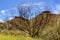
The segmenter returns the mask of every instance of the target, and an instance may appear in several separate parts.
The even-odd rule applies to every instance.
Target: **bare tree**
[[[28,18],[30,17],[26,14],[31,13],[31,7],[27,6],[18,6],[19,13],[21,17]]]
[[[45,26],[45,23],[46,21],[44,19],[45,19],[44,16],[41,15],[41,19],[36,18],[36,19],[33,20],[30,20],[26,25],[26,26],[23,27],[26,27],[26,30],[29,32],[30,35],[33,37],[38,36],[39,35],[39,31],[41,30],[41,28]],[[31,13],[31,10],[32,8],[30,6],[18,6],[19,13],[21,17],[26,18],[28,17],[29,18],[26,14],[28,14],[28,12]],[[45,6],[45,11],[49,11],[49,9],[47,5],[44,5]],[[37,10],[38,11],[38,13],[41,13],[41,11]],[[47,19],[47,15],[46,15],[46,19]],[[43,22],[43,19],[45,22]],[[30,18],[30,19],[32,19]],[[36,13],[35,13],[36,14]],[[35,15],[36,16],[36,15]],[[38,22],[39,21],[39,22]],[[38,22],[38,23],[37,22]],[[24,29],[24,28],[23,28]],[[24,31],[25,31],[25,30]]]

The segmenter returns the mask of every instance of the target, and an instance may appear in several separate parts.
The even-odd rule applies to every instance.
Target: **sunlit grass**
[[[20,36],[16,36],[8,35],[0,34],[0,40],[33,40],[33,38],[29,37]]]

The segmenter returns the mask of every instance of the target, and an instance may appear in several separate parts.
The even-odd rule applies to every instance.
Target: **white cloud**
[[[0,22],[5,22],[2,20],[0,20]]]
[[[14,8],[6,9],[6,13],[8,11],[17,9],[17,7],[12,7]]]
[[[39,3],[35,2],[37,3],[27,4],[22,4],[18,6],[31,6],[38,5],[42,5],[46,3],[40,2]]]
[[[1,14],[6,15],[6,12],[9,12],[10,10],[14,10],[18,8],[14,7],[9,9],[3,10],[1,10],[0,13],[3,13]]]
[[[53,13],[58,14],[60,13],[60,5],[58,4],[57,4],[54,11],[53,12]]]
[[[14,18],[12,17],[10,18],[8,19],[11,20]]]
[[[19,5],[22,6],[30,6],[30,4],[21,4],[23,5]]]
[[[40,2],[38,3],[33,3],[33,5],[42,5],[44,3]]]
[[[60,11],[60,5],[56,5],[56,9]]]
[[[11,8],[14,9],[18,9],[15,7]]]
[[[1,12],[4,16],[6,11],[5,10],[1,10]]]
[[[1,13],[5,13],[5,10],[2,10]]]
[[[54,10],[53,13],[55,14],[59,14],[59,11],[58,10]]]

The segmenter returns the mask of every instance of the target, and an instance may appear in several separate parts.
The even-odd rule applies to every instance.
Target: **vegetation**
[[[0,23],[0,40],[60,40],[60,14],[56,15],[58,14],[52,14],[48,11],[44,11],[46,12],[43,12],[34,18],[30,20],[25,19],[21,17],[16,17],[13,19],[4,23]]]

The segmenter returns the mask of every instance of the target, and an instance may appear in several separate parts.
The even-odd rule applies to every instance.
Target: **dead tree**
[[[39,32],[42,29],[42,27],[44,27],[46,25],[44,24],[45,22],[42,21],[45,19],[45,18],[43,18],[44,16],[41,16],[42,19],[41,20],[37,18],[33,20],[30,20],[27,25],[27,26],[24,26],[24,27],[28,28],[26,29],[32,37],[38,36],[39,35]],[[31,10],[32,8],[29,6],[28,7],[27,6],[18,6],[19,13],[21,17],[23,17],[23,18],[27,18],[28,16],[26,15],[28,12],[31,13]],[[46,10],[45,11],[49,11],[49,9],[47,5],[44,5]],[[37,10],[39,14],[41,12]],[[24,9],[24,7],[26,8],[27,7],[27,9]],[[46,18],[47,19],[47,17]],[[36,15],[35,16],[36,16]],[[31,18],[30,18],[31,19]],[[28,30],[27,29],[28,29]],[[24,31],[25,31],[25,30]]]

